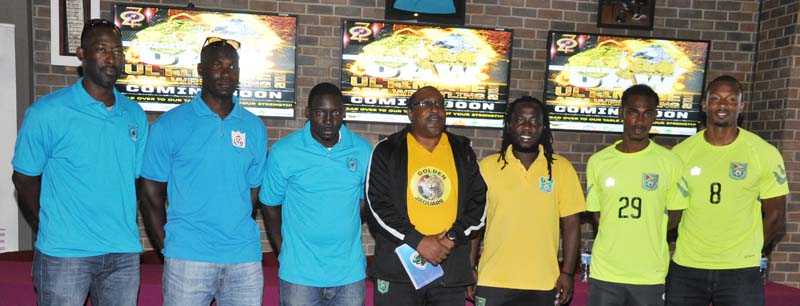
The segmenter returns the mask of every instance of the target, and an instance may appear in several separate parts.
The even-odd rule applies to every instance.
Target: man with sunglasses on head
[[[281,306],[362,306],[365,302],[365,277],[366,261],[362,245],[361,212],[363,205],[365,178],[372,148],[365,139],[348,129],[342,124],[345,113],[342,94],[338,87],[329,83],[319,83],[311,89],[305,114],[308,121],[303,128],[274,143],[270,152],[260,194],[267,232],[274,251],[279,254],[280,302]]]
[[[367,198],[371,216],[370,221],[375,233],[375,253],[370,275],[375,281],[374,306],[432,305],[431,306],[464,305],[466,287],[475,283],[470,260],[470,242],[484,225],[485,215],[486,186],[481,176],[476,158],[468,138],[445,132],[446,109],[443,95],[435,87],[427,86],[416,91],[408,100],[408,116],[412,124],[377,144],[373,153],[367,180]],[[443,268],[443,276],[416,291],[395,250],[404,244],[414,249],[421,257],[420,262],[428,262]]]
[[[142,168],[144,200],[142,206],[143,219],[156,249],[160,249],[165,258],[163,285],[164,305],[209,305],[214,298],[217,305],[262,305],[263,280],[260,233],[254,218],[254,208],[258,208],[258,193],[266,160],[267,146],[266,130],[262,120],[242,107],[234,94],[239,86],[239,42],[209,36],[202,49],[197,73],[202,77],[202,90],[193,100],[162,115],[152,126]]]
[[[94,19],[84,26],[76,53],[82,64],[83,76],[73,85],[44,96],[28,108],[18,136],[12,162],[14,170],[12,178],[17,192],[20,210],[37,233],[33,269],[33,275],[38,305],[72,306],[83,305],[89,293],[93,305],[136,305],[139,285],[139,254],[142,250],[136,218],[136,186],[147,136],[148,126],[146,115],[140,107],[117,91],[113,86],[121,72],[124,59],[119,29],[109,20]]]

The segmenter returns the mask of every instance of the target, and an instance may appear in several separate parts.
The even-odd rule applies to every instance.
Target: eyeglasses
[[[439,109],[444,109],[445,107],[445,102],[443,101],[439,101],[426,100],[418,102],[417,102],[411,105],[414,106],[418,106],[423,109],[430,109],[434,108]]]
[[[234,49],[239,50],[241,43],[235,40],[231,39],[227,39],[216,37],[207,37],[203,45],[203,48],[207,47],[206,46],[221,42],[221,44],[225,45],[225,44],[229,45],[234,48]]]

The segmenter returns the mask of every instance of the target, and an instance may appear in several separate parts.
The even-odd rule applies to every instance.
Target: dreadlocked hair
[[[544,103],[537,99],[529,96],[523,96],[513,101],[508,107],[504,116],[503,125],[502,143],[499,153],[498,161],[503,161],[502,171],[508,163],[506,159],[506,152],[508,147],[512,145],[512,138],[511,134],[512,124],[511,119],[512,115],[518,106],[527,103],[531,103],[540,107],[542,118],[542,131],[537,145],[541,145],[544,150],[544,155],[547,161],[548,174],[548,178],[552,180],[552,167],[554,150],[552,145],[553,139],[552,133],[550,127],[549,115],[545,107]]]

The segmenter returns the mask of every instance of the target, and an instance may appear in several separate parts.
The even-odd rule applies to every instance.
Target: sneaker
[[[633,17],[634,20],[638,21],[643,19],[647,19],[647,15],[643,14],[634,14]]]

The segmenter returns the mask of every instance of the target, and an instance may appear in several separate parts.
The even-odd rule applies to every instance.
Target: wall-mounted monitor
[[[660,102],[657,118],[650,133],[673,135],[691,135],[695,133],[701,116],[700,106],[705,82],[705,75],[710,45],[710,41],[685,40],[562,32],[550,31],[547,47],[548,52],[546,69],[544,99],[550,114],[551,128],[559,130],[621,132],[622,125],[618,115],[622,92],[633,84],[647,84],[658,93]]]
[[[345,104],[347,112],[345,120],[352,121],[407,123],[407,99],[418,89],[425,86],[436,86],[444,96],[446,103],[448,125],[480,127],[502,127],[502,120],[508,100],[511,53],[513,34],[509,29],[472,28],[422,24],[392,23],[381,21],[345,20],[343,24],[341,75],[341,88],[345,97]]]
[[[293,117],[295,98],[295,57],[297,16],[171,7],[154,5],[114,4],[113,10],[114,22],[120,28],[125,56],[124,75],[116,84],[118,90],[139,104],[147,111],[163,112],[193,99],[201,89],[202,80],[195,69],[200,60],[200,51],[207,37],[217,37],[236,40],[242,44],[239,50],[240,82],[237,94],[241,104],[256,115],[276,117]]]
[[[385,0],[385,20],[413,21],[429,23],[456,25],[464,25],[465,21],[466,4],[466,0],[427,0],[423,1],[417,0]]]

